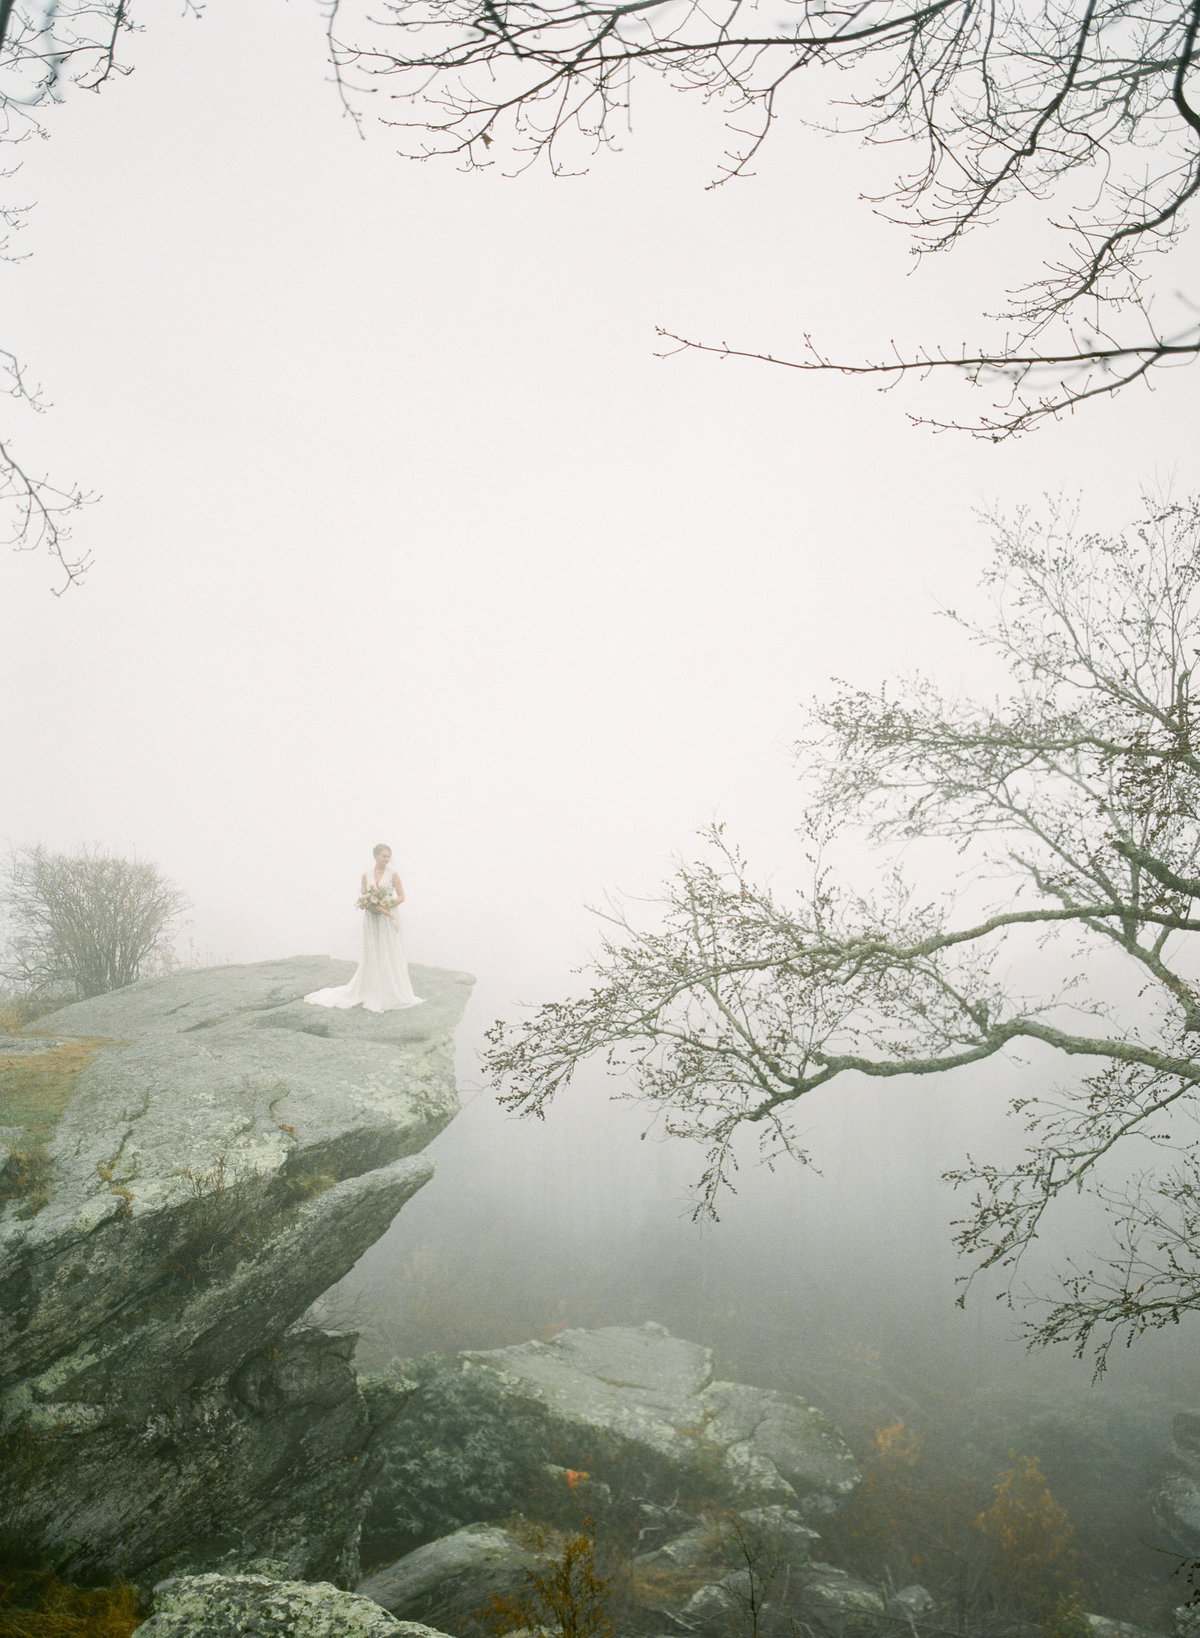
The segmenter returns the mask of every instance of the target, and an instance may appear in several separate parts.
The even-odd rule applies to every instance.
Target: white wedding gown
[[[348,984],[323,989],[307,994],[304,1001],[319,1006],[346,1009],[361,1005],[369,1012],[383,1012],[423,1004],[411,986],[400,933],[397,924],[387,916],[364,910],[362,960]],[[368,874],[368,881],[374,881],[373,872]]]

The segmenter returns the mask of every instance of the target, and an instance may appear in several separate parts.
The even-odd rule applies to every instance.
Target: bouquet
[[[381,885],[369,885],[356,901],[357,908],[376,913],[389,914],[398,907],[399,900],[391,888]]]

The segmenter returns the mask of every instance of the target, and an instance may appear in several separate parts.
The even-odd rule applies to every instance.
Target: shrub
[[[890,1576],[898,1586],[911,1581],[967,1587],[974,1584],[978,1562],[984,1555],[978,1533],[972,1526],[979,1512],[979,1488],[962,1466],[955,1441],[939,1441],[936,1425],[921,1432],[898,1417],[874,1429],[858,1453],[863,1482],[846,1512],[821,1522],[825,1556],[865,1577]]]
[[[265,1205],[261,1181],[257,1170],[234,1171],[227,1153],[222,1151],[208,1170],[200,1172],[190,1167],[178,1168],[187,1192],[179,1211],[180,1241],[165,1264],[171,1272],[192,1276],[255,1236],[263,1224]]]
[[[8,959],[2,976],[26,996],[73,1000],[103,993],[135,982],[148,962],[169,956],[169,929],[185,907],[183,895],[151,864],[87,849],[71,856],[34,846],[13,852],[0,893],[9,924]]]
[[[1049,1619],[1054,1610],[1062,1611],[1069,1602],[1070,1583],[1074,1567],[1074,1530],[1065,1508],[1051,1494],[1038,1458],[1010,1453],[1011,1466],[997,1477],[991,1505],[975,1522],[990,1544],[999,1576],[1018,1606],[1027,1612]]]
[[[238,1169],[226,1149],[221,1151],[206,1171],[183,1166],[175,1173],[184,1180],[186,1194],[178,1210],[179,1241],[163,1263],[169,1272],[192,1279],[222,1263],[229,1253],[239,1251],[281,1228],[298,1207],[333,1187],[338,1180],[333,1174],[289,1166],[270,1178],[254,1167]],[[109,1169],[97,1168],[111,1190],[131,1206],[130,1175],[118,1177]]]
[[[10,1150],[0,1167],[0,1209],[15,1200],[22,1202],[22,1208],[17,1216],[34,1216],[49,1201],[50,1161],[42,1150],[17,1148]]]
[[[567,1537],[561,1555],[540,1572],[526,1571],[526,1590],[516,1595],[493,1594],[480,1616],[485,1626],[498,1638],[517,1632],[550,1632],[560,1638],[612,1638],[616,1628],[607,1608],[612,1588],[612,1579],[599,1576],[596,1571],[594,1530],[589,1519],[579,1533]]]
[[[41,1012],[48,1010],[47,1006],[25,990],[0,985],[0,1034],[14,1034],[27,1027]]]
[[[1041,1624],[1042,1638],[1091,1638],[1092,1627],[1078,1590],[1059,1594]]]

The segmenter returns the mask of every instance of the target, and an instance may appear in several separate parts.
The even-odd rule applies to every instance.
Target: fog
[[[935,382],[881,395],[858,383],[691,355],[657,358],[655,327],[795,355],[809,331],[832,354],[974,339],[1038,250],[1038,216],[1016,213],[947,256],[914,267],[904,235],[861,202],[897,161],[783,119],[752,180],[708,191],[722,148],[717,113],[645,86],[622,147],[570,180],[406,162],[376,124],[360,139],[329,84],[318,15],[280,4],[155,19],[133,43],[134,75],[53,111],[51,140],[27,146],[17,188],[36,207],[19,247],[30,259],[0,269],[4,335],[46,385],[52,414],[9,417],[29,462],[103,494],[79,516],[75,542],[95,557],[85,585],[55,599],[53,566],[34,555],[3,558],[5,839],[63,849],[90,842],[155,860],[192,900],[182,953],[204,963],[358,949],[354,895],[373,842],[392,845],[408,892],[404,927],[411,961],[472,971],[478,983],[458,1044],[464,1113],[433,1147],[439,1173],[336,1295],[371,1356],[517,1341],[563,1324],[658,1318],[764,1373],[817,1334],[940,1370],[1031,1370],[991,1294],[953,1308],[952,1201],[937,1178],[969,1145],[1008,1142],[1004,1099],[1050,1069],[1035,1058],[936,1086],[836,1090],[800,1122],[821,1170],[744,1171],[718,1225],[690,1221],[697,1155],[650,1136],[597,1069],[540,1125],[507,1118],[481,1081],[477,1052],[490,1021],[568,990],[599,937],[587,907],[614,893],[647,899],[701,826],[718,817],[777,884],[799,874],[798,793],[790,752],[806,702],[838,676],[867,684],[919,668],[953,688],[992,688],[995,676],[938,609],[975,610],[990,535],[978,512],[1076,494],[1087,526],[1120,528],[1136,513],[1139,484],[1193,483],[1195,380],[1178,374],[1000,446],[912,427],[905,413],[982,410],[963,385]],[[1190,1337],[1146,1348],[1169,1394],[1188,1396]],[[1162,262],[1162,288],[1198,287],[1195,245]],[[1064,1359],[1054,1369],[1085,1386],[1087,1368]]]

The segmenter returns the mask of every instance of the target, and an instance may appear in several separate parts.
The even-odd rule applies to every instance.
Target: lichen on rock
[[[643,1468],[648,1475],[669,1476],[675,1484],[743,1506],[777,1505],[816,1520],[849,1504],[859,1483],[858,1466],[840,1434],[818,1410],[792,1395],[713,1378],[712,1350],[669,1334],[662,1326],[651,1323],[638,1327],[618,1326],[564,1331],[549,1340],[460,1356],[467,1368],[488,1372],[514,1402],[543,1406],[567,1442],[601,1452],[600,1465],[627,1462]]]
[[[82,1070],[45,1149],[49,1165],[46,1204],[30,1217],[16,1200],[0,1211],[0,1501],[9,1534],[71,1574],[125,1571],[144,1580],[171,1565],[204,1568],[251,1553],[276,1555],[294,1575],[353,1581],[370,1417],[350,1361],[354,1339],[299,1323],[314,1301],[347,1272],[433,1171],[421,1150],[457,1112],[450,1045],[471,981],[460,974],[414,969],[421,1009],[382,1015],[330,1012],[305,1005],[303,994],[344,978],[348,964],[305,958],[181,973],[79,1003],[37,1022],[39,1039],[106,1041]]]
[[[501,1525],[474,1524],[422,1546],[360,1583],[359,1591],[396,1615],[416,1618],[461,1617],[482,1606],[495,1594],[513,1594],[524,1585],[530,1572],[541,1567],[541,1557]]]
[[[135,1631],[135,1638],[241,1638],[269,1632],[275,1638],[444,1638],[429,1627],[398,1620],[370,1599],[321,1582],[303,1583],[255,1575],[230,1576],[213,1573],[164,1580],[154,1590],[154,1613]]]

